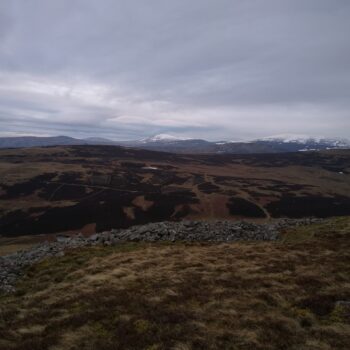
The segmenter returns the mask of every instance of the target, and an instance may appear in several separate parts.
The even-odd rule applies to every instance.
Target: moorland
[[[345,350],[350,342],[350,218],[350,150],[336,150],[279,154],[221,155],[184,155],[108,146],[91,146],[85,145],[0,150],[0,257],[5,265],[12,260],[2,256],[19,250],[17,257],[26,256],[36,260],[24,266],[18,276],[11,276],[11,271],[0,271],[0,284],[15,277],[16,283],[9,292],[0,292],[0,350],[14,350],[137,349],[152,350],[238,349]],[[323,219],[307,221],[307,225],[284,226],[273,240],[206,241],[201,239],[187,240],[180,231],[181,240],[147,242],[139,238],[139,242],[119,241],[112,245],[100,244],[68,245],[54,255],[47,241],[61,236],[73,243],[69,236],[81,232],[85,236],[112,229],[117,233],[131,226],[161,221],[184,221],[185,228],[190,231],[189,220],[210,221],[215,225],[216,220],[236,221],[244,220],[256,225],[274,223],[283,218],[306,218],[314,216]],[[208,238],[215,230],[204,224],[210,230],[202,233]],[[37,262],[34,252],[46,251]],[[141,225],[135,232],[144,232]]]
[[[79,231],[86,233],[99,232],[113,228],[124,228],[134,225],[167,220],[196,219],[230,219],[268,220],[272,218],[289,217],[295,218],[312,216],[323,217],[350,215],[350,150],[332,150],[328,151],[254,155],[182,155],[124,148],[113,146],[60,146],[54,147],[0,150],[0,231],[3,236],[13,236]]]
[[[347,350],[350,340],[350,238],[350,219],[346,217],[328,219],[321,223],[287,230],[277,242],[239,242],[231,243],[185,242],[125,243],[110,247],[86,247],[69,251],[64,256],[45,259],[27,269],[26,274],[18,283],[16,292],[8,295],[0,295],[0,350],[45,350],[103,349],[188,350],[194,349],[237,350],[255,349],[260,350],[327,350],[336,349]]]

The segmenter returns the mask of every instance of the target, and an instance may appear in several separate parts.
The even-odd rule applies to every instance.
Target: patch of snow
[[[298,150],[301,152],[310,151],[315,151],[318,149],[312,148],[306,148]]]
[[[148,166],[144,166],[146,167],[142,167],[142,169],[147,170],[158,170],[158,168],[156,167]]]
[[[179,137],[167,134],[159,134],[152,137],[141,139],[140,141],[144,143],[149,142],[159,142],[176,141],[189,140],[189,138]]]
[[[328,138],[321,136],[316,137],[307,135],[295,134],[280,134],[278,135],[271,136],[253,140],[256,141],[272,141],[285,143],[310,144],[318,144],[329,145],[330,148],[338,147],[342,148],[343,147],[350,147],[350,141],[345,139]]]
[[[320,142],[325,137],[312,137],[308,135],[296,134],[278,134],[280,135],[275,135],[261,138],[256,140],[257,141],[277,141],[287,143],[291,142],[296,143],[302,143],[304,144],[311,141],[314,142]]]
[[[216,142],[216,144],[220,145],[234,143],[250,143],[253,141],[249,140],[248,141],[246,140],[247,141],[243,140],[228,140],[230,141],[226,141]]]

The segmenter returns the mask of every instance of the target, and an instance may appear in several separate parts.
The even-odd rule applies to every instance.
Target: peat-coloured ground
[[[180,155],[108,146],[69,146],[26,149],[0,150],[0,235],[18,235],[61,232],[76,230],[91,232],[165,220],[196,219],[232,219],[243,218],[266,219],[277,217],[296,217],[311,216],[322,217],[350,215],[350,151],[338,150],[323,152],[306,152],[282,154],[240,155]]]

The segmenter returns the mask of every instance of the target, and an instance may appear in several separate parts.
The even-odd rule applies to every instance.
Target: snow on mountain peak
[[[253,141],[274,141],[286,143],[309,144],[328,144],[333,147],[340,147],[349,146],[350,142],[349,140],[334,138],[328,138],[321,136],[316,137],[307,135],[295,134],[280,134],[277,135],[266,137],[261,138]]]
[[[280,135],[276,135],[260,138],[259,141],[278,141],[288,143],[286,142],[305,143],[309,141],[318,142],[325,138],[323,137],[312,137],[308,135],[298,134],[278,134]]]
[[[152,137],[142,139],[141,142],[162,142],[173,141],[177,141],[188,140],[188,138],[180,137],[175,136],[167,134],[159,134]]]

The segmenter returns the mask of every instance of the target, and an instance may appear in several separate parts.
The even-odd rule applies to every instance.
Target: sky
[[[68,0],[0,0],[0,136],[14,136],[29,135],[43,136],[66,135],[76,137],[104,137],[116,140],[133,140],[161,133],[212,140],[242,140],[289,133],[316,136],[350,138],[350,0]]]

